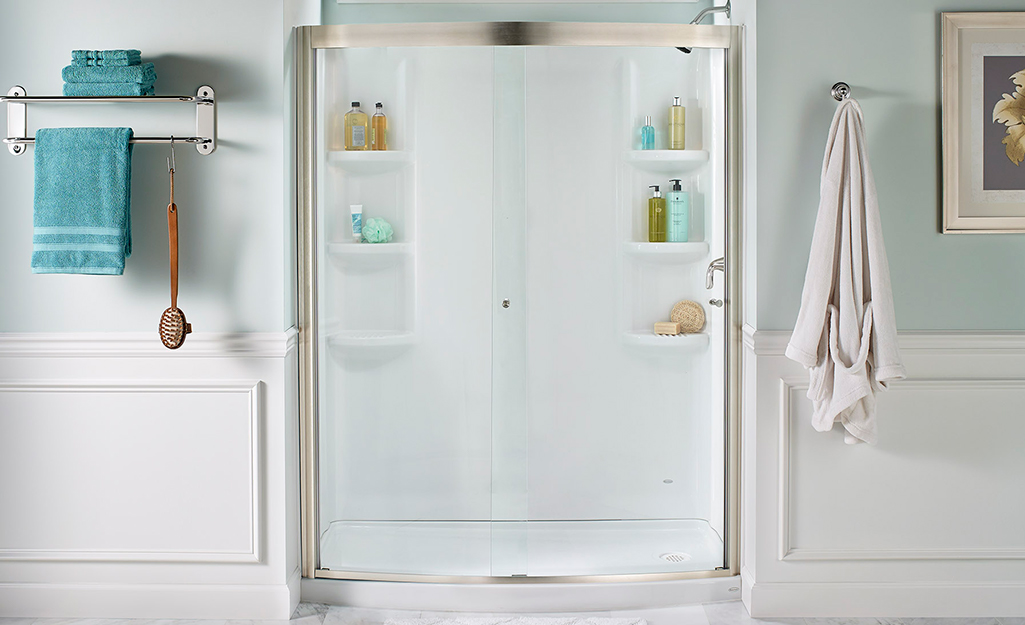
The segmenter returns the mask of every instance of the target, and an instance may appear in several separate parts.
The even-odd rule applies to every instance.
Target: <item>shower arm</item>
[[[730,0],[727,0],[726,4],[722,6],[713,6],[704,9],[700,12],[691,20],[690,24],[693,25],[699,24],[706,16],[718,13],[725,13],[728,19],[731,15],[731,4]],[[692,49],[685,47],[678,47],[677,49],[687,54],[691,53]]]

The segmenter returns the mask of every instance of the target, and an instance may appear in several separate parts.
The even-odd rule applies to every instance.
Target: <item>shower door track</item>
[[[300,493],[302,577],[309,578],[402,582],[489,584],[628,582],[663,581],[736,576],[740,571],[740,450],[741,254],[741,91],[742,27],[736,26],[673,24],[536,22],[456,22],[303,26],[295,28],[296,207],[297,211]],[[709,48],[725,50],[726,92],[725,139],[726,203],[726,334],[725,445],[725,566],[708,571],[568,576],[482,576],[397,574],[331,570],[319,567],[317,414],[316,269],[316,54],[317,50],[392,46],[411,47],[456,46],[541,46]]]

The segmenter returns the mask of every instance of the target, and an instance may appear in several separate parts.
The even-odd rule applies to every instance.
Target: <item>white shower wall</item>
[[[721,274],[714,290],[705,291],[704,270],[710,260],[725,254],[722,52],[697,50],[689,56],[672,49],[467,47],[328,50],[319,52],[319,338],[320,520],[324,550],[345,530],[349,545],[361,536],[394,533],[394,522],[455,522],[434,526],[469,550],[465,574],[488,574],[479,557],[497,574],[513,574],[526,559],[516,556],[518,547],[542,549],[547,529],[499,522],[481,535],[482,549],[473,549],[472,521],[619,521],[622,537],[649,524],[697,519],[718,546],[701,561],[721,561],[723,514],[723,323],[719,309],[706,305],[710,296],[722,298]],[[645,245],[648,184],[667,190],[669,177],[681,177],[693,198],[689,262],[658,255]],[[675,94],[688,106],[688,149],[709,152],[688,174],[676,175],[675,164],[635,164],[635,134],[646,113],[653,116],[663,146],[666,111]],[[376,101],[384,101],[391,154],[341,153],[331,147],[331,128],[354,99],[370,114]],[[680,298],[701,301],[710,320],[702,335],[684,338],[656,338],[650,330]],[[396,226],[394,243],[375,248],[351,242],[348,204],[363,203],[363,218],[384,217]],[[398,570],[379,549],[378,570]],[[536,557],[529,574],[544,574]]]

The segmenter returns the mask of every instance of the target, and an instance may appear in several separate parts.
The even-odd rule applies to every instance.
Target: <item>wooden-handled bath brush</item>
[[[177,207],[174,201],[174,180],[173,141],[172,137],[172,156],[168,163],[170,178],[170,202],[167,209],[169,244],[170,282],[171,292],[171,306],[163,312],[159,326],[159,333],[163,344],[170,349],[178,349],[184,342],[187,334],[192,333],[192,327],[186,320],[184,312],[177,308],[178,284],[178,216]]]

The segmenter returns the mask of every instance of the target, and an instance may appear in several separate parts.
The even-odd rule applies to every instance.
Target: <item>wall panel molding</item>
[[[794,392],[806,392],[809,386],[806,377],[784,376],[779,378],[778,503],[778,527],[777,558],[782,561],[942,560],[1025,560],[1025,549],[959,548],[895,549],[814,549],[794,547],[792,541],[791,497],[793,477],[791,471]],[[1025,378],[988,379],[944,378],[940,379],[909,379],[891,383],[889,393],[911,390],[937,390],[977,392],[987,390],[1025,390]]]
[[[191,333],[184,345],[176,350],[169,350],[163,346],[156,331],[149,333],[111,333],[107,332],[89,333],[0,333],[0,358],[130,358],[134,357],[187,358],[193,357],[216,358],[283,358],[296,347],[297,333],[295,327],[284,332],[262,333]]]
[[[929,352],[969,353],[990,354],[1025,353],[1025,332],[959,332],[906,331],[897,333],[901,351],[916,352],[922,351]],[[743,327],[743,342],[759,356],[783,356],[792,331],[765,331],[755,330],[750,324]]]
[[[33,380],[0,382],[0,396],[7,394],[101,394],[108,395],[131,394],[230,394],[243,395],[247,404],[246,420],[248,455],[248,493],[249,543],[246,549],[235,551],[202,549],[154,550],[124,549],[28,549],[0,548],[0,561],[51,562],[148,562],[256,564],[262,561],[262,548],[264,537],[262,532],[261,427],[264,420],[264,382],[257,380],[104,380],[95,381],[79,380]]]

